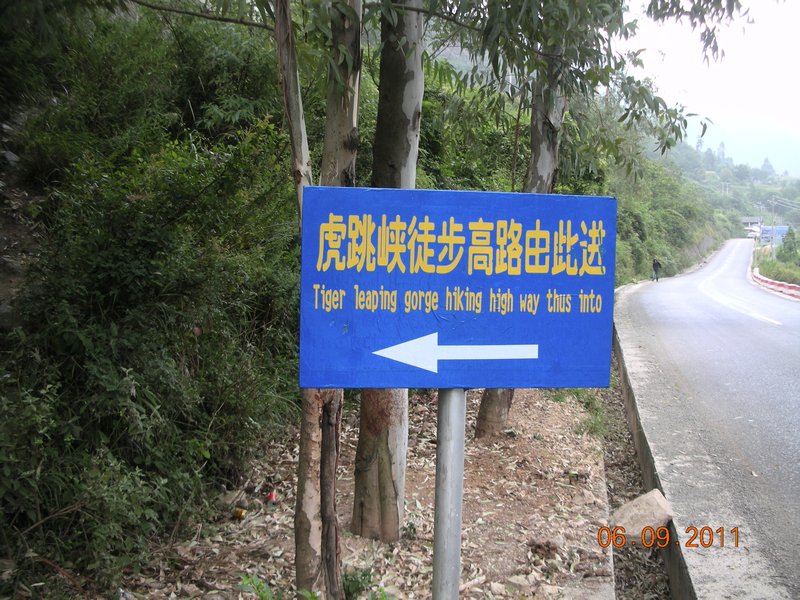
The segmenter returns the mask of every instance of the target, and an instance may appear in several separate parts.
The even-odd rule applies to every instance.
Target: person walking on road
[[[659,272],[661,268],[661,265],[657,258],[654,258],[652,264],[652,269],[653,269],[651,277],[651,281],[655,281],[658,282],[659,276]]]

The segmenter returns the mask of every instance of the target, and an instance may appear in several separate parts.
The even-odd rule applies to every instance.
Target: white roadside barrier
[[[791,284],[773,280],[760,275],[758,268],[754,268],[752,274],[753,280],[759,285],[771,290],[791,297],[796,299],[800,299],[800,285]]]

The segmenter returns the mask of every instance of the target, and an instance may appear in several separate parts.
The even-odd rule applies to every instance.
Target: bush
[[[140,10],[138,15],[72,12],[68,17],[56,10],[47,19],[49,43],[41,44],[32,27],[16,26],[13,36],[0,36],[0,74],[10,85],[0,91],[0,117],[13,117],[22,130],[13,142],[28,180],[52,187],[38,217],[44,244],[17,303],[25,325],[0,340],[0,493],[2,555],[16,561],[15,585],[56,563],[70,572],[87,573],[102,585],[115,581],[121,569],[138,561],[152,536],[177,527],[215,495],[221,484],[235,480],[251,455],[296,409],[299,242],[287,141],[268,116],[282,113],[277,71],[268,37],[247,30]],[[13,15],[28,25],[38,16],[21,4]]]
[[[781,244],[778,248],[776,254],[776,258],[783,263],[795,267],[800,268],[800,240],[798,240],[796,232],[794,230],[790,229],[785,236]]]
[[[791,284],[800,285],[800,267],[792,264],[783,262],[773,259],[764,258],[760,260],[758,265],[760,274],[765,277],[777,281]]]
[[[101,582],[113,582],[122,568],[138,560],[152,534],[171,528],[204,502],[208,489],[235,478],[270,428],[297,406],[296,350],[299,255],[293,192],[288,168],[274,160],[287,141],[266,121],[252,132],[240,134],[231,144],[203,147],[191,142],[173,142],[157,153],[116,171],[91,159],[78,164],[59,193],[45,245],[18,304],[26,324],[3,342],[0,414],[0,501],[13,553],[23,567],[39,555],[80,571],[88,571]]]
[[[40,91],[32,108],[28,110],[24,134],[18,141],[24,174],[29,180],[44,184],[63,181],[66,172],[72,164],[83,157],[101,158],[112,164],[121,164],[135,150],[154,151],[167,141],[169,128],[178,125],[178,114],[170,105],[170,75],[172,68],[158,23],[153,19],[134,20],[122,17],[116,19],[76,19],[71,26],[60,31],[49,56],[39,62],[40,77],[47,80],[49,90]]]
[[[51,33],[56,38],[49,52],[38,48],[31,34],[22,34],[19,41],[0,46],[11,58],[0,60],[0,74],[8,73],[14,89],[0,95],[0,102],[25,98],[33,105],[26,112],[25,132],[18,142],[24,175],[31,181],[48,185],[62,182],[69,167],[80,159],[102,160],[115,165],[126,164],[133,154],[155,152],[171,139],[195,135],[198,130],[205,138],[218,139],[254,125],[271,114],[283,115],[275,61],[264,35],[237,27],[160,15],[144,10],[136,19],[127,14],[93,19],[75,17],[69,26]],[[14,64],[20,62],[26,66],[27,82]]]
[[[164,17],[172,35],[169,47],[169,63],[175,65],[172,73],[171,104],[186,127],[199,130],[206,136],[217,137],[230,134],[241,128],[251,126],[267,115],[283,115],[283,109],[274,52],[268,51],[269,37],[262,32],[236,26],[221,26],[195,19]]]

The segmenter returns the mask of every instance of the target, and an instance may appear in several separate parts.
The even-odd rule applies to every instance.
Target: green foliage
[[[759,271],[762,276],[778,281],[791,284],[800,285],[800,266],[794,263],[783,262],[775,259],[766,258],[762,258],[758,264]]]
[[[401,528],[401,537],[404,539],[408,539],[413,540],[417,539],[417,528],[415,522],[408,520]]]
[[[274,53],[264,51],[270,40],[263,32],[233,26],[219,27],[194,19],[173,19],[163,16],[174,38],[174,43],[170,45],[170,62],[175,65],[171,100],[186,126],[196,128],[212,138],[233,132],[240,128],[251,126],[266,115],[282,115],[283,111],[277,71],[274,66]]]
[[[466,98],[458,96],[454,91],[429,87],[425,93],[422,110],[423,115],[420,138],[420,157],[418,167],[421,177],[417,187],[428,187],[436,189],[463,189],[497,191],[512,191],[512,181],[513,133],[508,122],[497,122],[485,105],[493,99],[477,94]],[[518,168],[522,174],[527,163],[524,150],[519,159]],[[523,177],[519,173],[518,182]]]
[[[256,575],[251,575],[243,575],[239,586],[242,591],[249,593],[255,594],[259,600],[282,600],[285,596],[280,590],[273,593],[272,589],[262,580]],[[307,600],[318,600],[318,594],[305,590],[301,590],[297,592],[298,596]]]
[[[276,162],[276,149],[286,143],[268,122],[252,132],[240,135],[235,144],[201,149],[190,143],[174,143],[126,168],[113,171],[92,161],[79,164],[62,190],[47,241],[19,304],[27,325],[7,339],[0,416],[0,455],[6,475],[0,488],[0,505],[20,544],[49,557],[65,561],[109,579],[144,550],[148,537],[181,520],[182,506],[201,503],[207,484],[236,477],[268,423],[294,407],[297,395],[295,346],[298,255],[293,201],[287,171]]]
[[[12,117],[15,107],[24,102],[31,96],[37,96],[46,88],[45,75],[43,67],[43,53],[32,36],[25,36],[13,35],[7,21],[3,20],[0,12],[0,79],[3,83],[0,87],[0,118],[4,121]]]
[[[240,589],[245,592],[255,594],[259,600],[273,600],[274,596],[269,586],[258,577],[253,575],[246,575],[241,578]]]
[[[788,265],[800,268],[800,241],[797,236],[795,230],[790,229],[784,237],[782,243],[779,247],[776,253],[777,260]]]
[[[24,136],[20,136],[18,152],[22,158],[24,171],[28,179],[46,184],[62,181],[69,166],[79,158],[91,157],[122,165],[136,152],[152,152],[172,138],[186,136],[188,128],[214,139],[253,125],[270,115],[282,115],[277,72],[264,35],[243,28],[223,27],[198,20],[155,15],[145,10],[138,19],[122,18],[79,20],[58,32],[58,42],[64,51],[55,56],[37,48],[30,35],[9,40],[0,69],[13,75],[21,69],[13,65],[21,61],[31,82],[27,83],[21,72],[14,78],[16,90],[7,101],[38,97],[40,101],[31,107]],[[42,98],[44,88],[50,92]]]
[[[354,569],[344,572],[342,576],[342,583],[346,600],[357,600],[363,593],[369,589],[373,582],[373,574],[372,570],[368,568],[362,569]]]
[[[547,390],[547,395],[551,401],[558,403],[562,403],[571,397],[574,390],[569,389],[565,388],[555,388]]]
[[[606,435],[607,423],[604,406],[600,397],[599,390],[583,388],[554,388],[545,390],[546,397],[557,403],[562,403],[570,399],[578,401],[588,414],[576,425],[576,433],[581,434],[587,433],[598,436]]]
[[[244,575],[242,578],[239,586],[242,591],[255,594],[259,600],[279,600],[283,598],[283,594],[279,592],[274,594],[269,586],[256,575]]]
[[[634,180],[615,173],[609,184],[609,191],[618,198],[618,219],[616,281],[618,285],[650,276],[652,259],[657,258],[661,264],[663,276],[674,275],[702,259],[723,240],[733,235],[738,225],[728,214],[714,209],[697,186],[685,180],[681,174],[668,164],[644,160],[642,177]]]
[[[591,412],[580,422],[576,428],[576,433],[581,435],[585,433],[600,437],[603,436],[607,433],[608,429],[605,413],[601,412]]]
[[[144,548],[149,536],[181,520],[182,505],[201,502],[208,483],[236,478],[270,421],[295,407],[298,249],[292,196],[287,172],[274,162],[276,147],[286,143],[268,122],[251,132],[240,135],[235,144],[201,149],[190,143],[170,143],[160,152],[115,172],[93,162],[79,163],[61,192],[47,241],[19,304],[26,324],[6,341],[0,422],[0,453],[6,473],[0,491],[4,515],[24,546],[110,579]]]
[[[40,47],[24,32],[12,40],[2,39],[3,65],[20,64],[13,89],[3,94],[4,114],[25,110],[24,129],[14,142],[30,179],[54,185],[39,220],[43,243],[16,304],[25,325],[0,339],[0,509],[2,513],[4,554],[16,561],[14,586],[39,572],[44,561],[52,561],[71,571],[89,574],[100,586],[115,581],[123,568],[137,564],[152,537],[176,529],[205,505],[223,482],[235,481],[260,444],[296,410],[299,243],[286,139],[268,116],[280,103],[273,54],[265,42],[239,30],[179,19],[174,21],[144,13],[137,19],[121,16],[66,20],[54,31],[58,44]]]
[[[59,41],[64,51],[48,60],[42,59],[40,66],[46,73],[33,69],[34,77],[47,80],[50,93],[31,108],[26,124],[25,135],[19,138],[19,150],[25,175],[32,180],[43,183],[61,181],[71,163],[83,156],[101,157],[112,163],[120,163],[134,150],[153,150],[166,141],[167,129],[177,123],[177,113],[170,107],[169,88],[165,83],[169,81],[170,62],[157,24],[146,18],[136,22],[125,19],[113,20],[81,21],[62,31]],[[120,46],[129,50],[120,53]]]
[[[577,397],[588,414],[578,425],[576,431],[580,434],[587,433],[597,436],[602,436],[606,434],[607,430],[607,420],[604,407],[598,390],[582,390],[583,393]]]

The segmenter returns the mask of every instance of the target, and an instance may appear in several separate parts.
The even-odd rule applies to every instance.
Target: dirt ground
[[[591,579],[611,577],[607,551],[598,546],[597,529],[606,524],[607,509],[603,438],[577,431],[587,414],[580,401],[565,391],[517,390],[508,429],[498,438],[477,441],[472,434],[480,392],[469,392],[468,401],[462,541],[461,598],[521,597],[538,598],[582,597],[574,592]],[[216,522],[198,525],[194,536],[155,553],[152,565],[141,574],[129,578],[125,589],[141,597],[255,598],[239,588],[247,575],[269,586],[273,594],[293,595],[293,517],[297,443],[296,435],[268,449],[248,483],[227,495]],[[410,398],[410,431],[406,493],[406,523],[402,540],[392,545],[355,537],[348,530],[352,509],[353,467],[357,438],[357,409],[348,411],[343,423],[338,502],[345,583],[378,594],[380,590],[395,598],[430,598],[431,590],[436,438],[436,393]],[[242,520],[235,518],[230,506],[238,501],[248,509]],[[277,502],[268,502],[269,493],[275,491]]]

